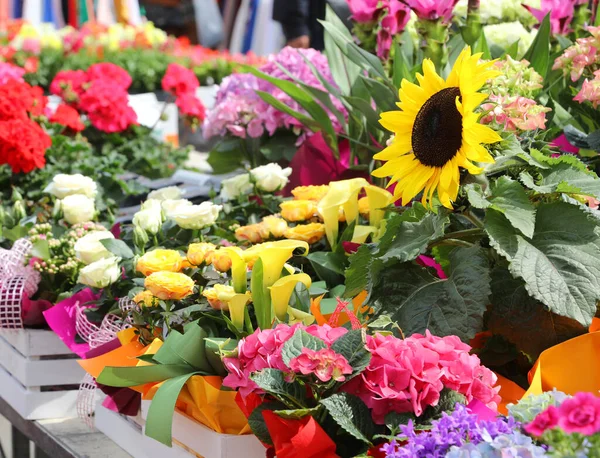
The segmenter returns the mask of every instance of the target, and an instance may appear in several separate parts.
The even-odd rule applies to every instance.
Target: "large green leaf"
[[[598,236],[598,222],[575,206],[562,202],[540,204],[537,210],[535,230],[532,238],[523,237],[501,213],[495,210],[487,210],[485,227],[493,247],[510,262],[509,269],[513,275],[523,279],[528,293],[548,307],[550,311],[558,315],[571,318],[588,327],[596,311],[596,304],[600,297],[600,240]]]
[[[261,259],[259,258],[255,263],[252,270],[251,281],[252,300],[257,321],[260,329],[270,329],[272,322],[272,314],[269,290],[263,287],[263,264]]]
[[[533,205],[530,201],[525,190],[521,184],[507,176],[502,176],[491,184],[490,195],[487,199],[479,185],[473,184],[467,185],[467,195],[471,204],[475,207],[483,209],[487,208],[491,208],[502,212],[515,228],[519,229],[523,234],[529,237],[533,236],[535,221],[535,209]]]
[[[268,368],[270,369],[264,369],[251,375],[251,379],[264,391],[276,397],[291,408],[302,408],[306,407],[305,403],[306,395],[306,389],[296,381],[287,382],[282,371]]]
[[[388,314],[402,329],[405,334],[422,333],[428,330],[437,335],[457,335],[466,342],[482,330],[484,314],[490,293],[490,281],[488,260],[484,252],[477,246],[469,248],[456,248],[450,254],[450,271],[448,279],[442,280],[429,275],[425,269],[411,263],[406,263],[381,271],[381,283],[386,287],[376,288],[372,304],[378,313]]]
[[[346,260],[346,255],[330,252],[315,251],[317,252],[310,253],[307,257],[316,273],[319,278],[327,283],[328,286],[332,287],[344,282],[344,271]]]
[[[337,353],[345,357],[349,364],[354,369],[351,375],[346,377],[347,380],[361,373],[368,365],[371,359],[371,354],[366,348],[365,342],[363,338],[363,331],[359,329],[355,330],[351,330],[339,338],[331,345],[331,349]]]
[[[242,165],[245,158],[242,147],[243,140],[236,137],[230,139],[228,138],[222,140],[216,144],[214,148],[211,149],[207,161],[215,174],[224,174],[232,172],[240,168]]]
[[[292,337],[285,342],[281,354],[283,362],[288,366],[291,360],[301,355],[304,348],[317,351],[317,350],[326,349],[327,347],[323,340],[308,333],[302,329],[296,329]]]
[[[125,259],[130,259],[134,257],[134,253],[124,241],[117,239],[113,239],[109,238],[100,240],[100,243],[109,251],[116,256]]]
[[[515,279],[506,268],[497,267],[493,270],[491,287],[492,291],[491,301],[492,305],[488,313],[487,320],[489,330],[496,334],[500,334],[515,345],[519,351],[527,355],[531,362],[535,361],[544,350],[576,336],[587,332],[587,328],[574,320],[554,314],[546,309],[544,305],[529,295],[526,290],[524,282],[520,279]]]
[[[549,169],[539,171],[539,177],[536,181],[528,172],[524,171],[520,174],[521,181],[528,187],[542,193],[553,193],[582,194],[598,198],[600,198],[600,179],[594,174],[588,171],[575,168],[570,164],[566,163],[559,163],[551,166]]]
[[[550,61],[550,34],[551,30],[550,21],[550,13],[548,13],[540,25],[535,38],[527,52],[525,53],[524,57],[536,71],[544,77],[546,76]]]
[[[371,441],[376,429],[371,417],[371,414],[368,408],[361,399],[348,393],[337,393],[329,397],[323,399],[319,402],[326,407],[328,412],[334,420],[343,430],[367,444],[371,446]]]

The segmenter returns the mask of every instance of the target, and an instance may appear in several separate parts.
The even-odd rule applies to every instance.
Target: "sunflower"
[[[459,56],[446,81],[438,75],[431,60],[423,60],[423,75],[417,74],[418,86],[403,79],[399,93],[400,102],[396,105],[402,110],[382,113],[380,123],[395,134],[393,141],[387,148],[373,157],[386,163],[371,173],[377,177],[391,177],[390,185],[397,182],[393,196],[406,204],[423,190],[423,205],[430,206],[435,190],[440,201],[445,207],[452,208],[452,201],[457,200],[460,178],[460,167],[472,174],[479,174],[483,170],[472,162],[491,163],[495,161],[482,144],[493,143],[502,139],[492,128],[478,124],[479,115],[473,111],[487,98],[487,94],[476,92],[490,79],[500,74],[490,69],[494,62],[480,63],[481,54],[472,54],[468,46]]]

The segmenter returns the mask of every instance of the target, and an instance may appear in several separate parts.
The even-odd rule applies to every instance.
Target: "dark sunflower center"
[[[412,145],[414,154],[422,164],[434,167],[441,167],[454,157],[462,145],[462,116],[456,107],[456,97],[460,97],[460,89],[456,87],[450,87],[437,92],[428,99],[421,108],[416,117],[412,132]]]

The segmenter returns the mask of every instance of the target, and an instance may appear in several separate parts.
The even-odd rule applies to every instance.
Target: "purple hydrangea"
[[[271,136],[280,128],[292,130],[302,137],[312,132],[291,116],[278,110],[263,100],[256,94],[256,90],[267,92],[293,110],[306,113],[292,98],[270,83],[251,74],[234,74],[224,79],[217,94],[215,106],[209,112],[204,123],[204,134],[205,138],[229,133],[242,138],[250,137],[255,138],[262,136],[265,131]],[[318,71],[331,85],[335,86],[325,55],[313,49],[298,49],[287,47],[278,53],[269,57],[267,62],[258,69],[273,77],[292,81],[291,75],[308,85],[323,90],[324,86],[314,74],[304,58],[311,62]],[[334,106],[347,118],[347,113],[343,105],[338,99],[330,97]],[[328,112],[334,128],[339,131],[341,126],[335,114]]]
[[[484,441],[484,437],[493,439],[503,434],[510,434],[516,429],[520,428],[520,424],[511,417],[498,419],[491,421],[479,420],[477,415],[471,414],[464,405],[457,404],[455,410],[451,414],[443,413],[440,419],[432,422],[431,430],[417,432],[412,421],[400,427],[402,433],[397,438],[402,442],[402,446],[395,440],[383,446],[382,450],[388,458],[443,458],[452,447],[460,447],[469,442],[476,444]]]
[[[532,439],[518,431],[514,431],[508,434],[503,434],[499,435],[494,438],[490,435],[483,435],[483,441],[477,444],[473,443],[467,443],[460,447],[453,446],[444,458],[535,458],[547,456],[545,449],[534,444]]]

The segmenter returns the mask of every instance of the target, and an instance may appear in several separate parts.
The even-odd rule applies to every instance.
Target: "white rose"
[[[162,211],[159,205],[159,209],[152,208],[141,210],[137,212],[134,216],[132,221],[134,225],[138,226],[147,232],[151,234],[157,234],[161,227],[163,222],[162,215]]]
[[[74,247],[77,259],[78,259],[87,265],[104,258],[111,257],[112,253],[108,251],[100,241],[104,239],[114,239],[114,235],[109,231],[94,231],[88,233],[76,241]]]
[[[170,218],[172,213],[176,211],[179,208],[193,205],[191,201],[184,199],[179,199],[175,200],[168,200],[162,201],[161,207],[166,217]]]
[[[152,191],[148,194],[147,199],[154,199],[159,201],[170,200],[176,200],[182,198],[183,192],[179,187],[175,186],[171,186]]]
[[[81,194],[76,194],[74,195],[70,195],[59,201],[64,217],[65,221],[71,225],[90,221],[94,218],[95,212],[95,205],[94,200]]]
[[[177,224],[179,226],[184,229],[198,229],[213,224],[216,220],[222,207],[223,206],[211,204],[213,203],[206,201],[198,205],[192,205],[180,206],[173,211],[170,216]]]
[[[283,169],[277,163],[271,163],[269,164],[252,169],[250,172],[259,189],[268,192],[274,192],[284,187],[288,182],[288,177],[292,174],[292,170],[290,167]]]
[[[79,271],[78,283],[97,288],[103,288],[117,281],[121,274],[121,269],[119,266],[120,258],[112,256],[111,257],[98,260],[86,266]]]
[[[235,199],[242,195],[248,194],[253,190],[253,186],[250,182],[250,174],[242,174],[223,180],[221,186],[220,197],[226,201]]]
[[[94,180],[86,176],[79,174],[67,175],[69,174],[59,174],[54,177],[52,182],[43,191],[51,194],[60,199],[62,199],[68,196],[79,194],[84,195],[90,198],[95,198],[97,191],[97,185]]]
[[[163,211],[162,210],[162,201],[155,199],[150,199],[141,204],[141,210],[151,210],[159,212]]]

